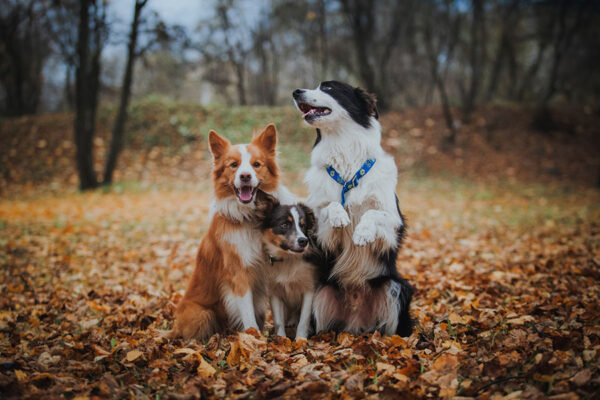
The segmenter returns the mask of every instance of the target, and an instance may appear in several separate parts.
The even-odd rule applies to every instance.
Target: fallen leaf
[[[508,324],[515,325],[522,325],[528,322],[534,321],[534,319],[532,316],[528,315],[526,315],[516,318],[509,319],[505,322]]]
[[[575,385],[579,386],[583,386],[587,384],[591,379],[592,377],[592,373],[590,369],[583,369],[577,373],[570,379]]]
[[[199,354],[198,353],[198,358],[199,364],[197,368],[197,372],[200,377],[212,377],[216,373],[216,369],[209,363]]]
[[[137,350],[132,350],[127,353],[125,359],[124,357],[124,361],[131,362],[135,361],[137,359],[143,355],[143,354],[141,351]]]
[[[19,382],[23,382],[27,380],[27,378],[26,373],[21,370],[15,370],[15,377],[16,375],[17,379]]]

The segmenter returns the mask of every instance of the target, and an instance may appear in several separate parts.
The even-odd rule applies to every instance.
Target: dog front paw
[[[353,235],[353,242],[358,246],[364,246],[375,241],[376,235],[376,229],[375,224],[365,221],[361,221],[356,228]]]
[[[347,213],[341,204],[336,202],[331,202],[327,207],[323,209],[324,215],[329,223],[333,228],[337,228],[346,227],[350,223],[350,219]]]

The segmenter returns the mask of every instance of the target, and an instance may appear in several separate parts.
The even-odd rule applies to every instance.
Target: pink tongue
[[[240,200],[245,201],[249,201],[252,199],[252,195],[253,189],[254,188],[246,186],[240,188],[239,195]]]

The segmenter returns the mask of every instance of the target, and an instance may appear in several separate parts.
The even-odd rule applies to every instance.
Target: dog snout
[[[300,97],[305,91],[304,89],[297,89],[293,91],[293,97],[296,98]]]
[[[302,248],[305,248],[308,244],[308,239],[304,237],[300,238],[299,237],[297,241],[298,245]]]
[[[251,178],[252,178],[250,174],[240,174],[240,180],[245,183],[250,182]]]

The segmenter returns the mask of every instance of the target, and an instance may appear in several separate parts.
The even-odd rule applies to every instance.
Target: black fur
[[[413,328],[413,321],[410,315],[410,305],[414,290],[407,280],[401,277],[398,272],[396,266],[397,256],[405,235],[406,229],[406,221],[400,210],[397,195],[396,197],[396,204],[398,212],[404,223],[397,231],[397,246],[388,250],[380,255],[379,260],[384,266],[384,272],[379,276],[368,281],[369,286],[374,289],[380,289],[385,285],[391,284],[392,281],[397,283],[401,286],[399,302],[401,306],[398,318],[397,334],[403,336],[410,336]],[[304,257],[306,261],[310,262],[317,267],[317,286],[322,288],[325,286],[330,286],[341,294],[343,291],[341,284],[334,278],[330,277],[337,258],[342,249],[338,249],[335,253],[329,252],[320,247],[314,235],[310,237],[311,245],[311,251]],[[334,331],[339,332],[343,330],[343,321],[334,321],[333,326],[335,327]]]
[[[315,141],[313,145],[313,148],[317,146],[321,140],[322,138],[320,129],[317,128],[316,131],[317,135]]]
[[[294,205],[281,205],[279,201],[273,196],[266,193],[258,189],[256,200],[256,217],[262,230],[271,229],[277,235],[288,235],[296,232],[296,228],[292,223],[288,223],[291,217],[290,210]],[[304,234],[309,238],[314,235],[316,228],[316,219],[311,208],[302,203],[297,203],[295,206],[301,220],[300,226]]]
[[[365,128],[371,127],[370,117],[374,117],[378,120],[378,115],[375,96],[369,94],[361,89],[339,81],[325,81],[320,84],[320,89],[335,99],[348,113],[355,122]]]

